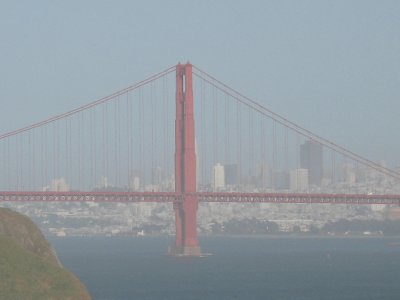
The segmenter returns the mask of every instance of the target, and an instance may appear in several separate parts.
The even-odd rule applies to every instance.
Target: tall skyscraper
[[[256,186],[259,188],[271,188],[271,170],[267,164],[266,163],[262,163],[257,166],[257,171]]]
[[[308,170],[308,180],[310,185],[314,185],[321,186],[321,180],[323,176],[323,152],[322,145],[315,141],[309,140],[300,146],[300,167]]]
[[[308,179],[308,169],[296,169],[290,171],[290,190],[294,192],[306,192],[308,189],[308,184],[309,186]]]
[[[214,183],[214,190],[223,189],[225,186],[225,177],[224,166],[219,163],[218,163],[213,167]]]

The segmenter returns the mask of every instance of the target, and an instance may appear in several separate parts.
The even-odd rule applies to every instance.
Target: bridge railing
[[[185,194],[180,194],[172,192],[46,192],[11,192],[0,192],[0,202],[105,202],[103,203],[112,202],[130,203],[143,202],[174,203],[182,202],[185,195],[194,196],[199,202],[238,203],[288,203],[309,204],[313,203],[322,204],[350,204],[355,205],[372,204],[395,205],[400,205],[400,195],[388,194],[389,195],[363,194],[321,194],[299,193],[242,193],[220,192],[201,192]]]

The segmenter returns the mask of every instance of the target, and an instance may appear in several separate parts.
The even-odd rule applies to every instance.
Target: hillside
[[[0,208],[0,300],[25,299],[23,300],[35,299],[42,300],[46,299],[63,300],[82,300],[91,299],[86,289],[78,279],[71,273],[62,268],[53,249],[33,222],[27,217],[8,209]]]

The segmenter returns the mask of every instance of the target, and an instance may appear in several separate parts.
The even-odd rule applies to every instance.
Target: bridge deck
[[[190,195],[196,195],[199,202],[242,203],[310,203],[343,204],[391,204],[400,205],[400,195],[388,194],[389,195],[363,194],[323,194],[301,193],[246,193],[224,192],[197,192]],[[170,203],[183,201],[183,194],[172,192],[101,192],[97,191],[93,192],[78,191],[60,192],[36,191],[0,191],[0,202],[10,201],[15,202],[82,202],[147,202]]]

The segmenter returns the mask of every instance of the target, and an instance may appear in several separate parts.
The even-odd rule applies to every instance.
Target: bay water
[[[363,238],[279,237],[214,236],[200,238],[202,250],[213,255],[200,258],[177,258],[166,255],[169,246],[173,244],[173,237],[81,237],[49,238],[65,268],[74,273],[87,287],[94,300],[126,300],[131,299],[154,300],[193,300],[201,299],[220,300],[243,299],[255,300],[268,299],[287,300],[356,299],[400,299],[400,238]]]

